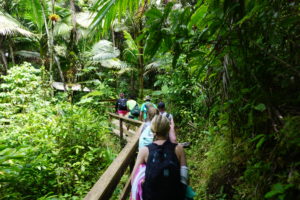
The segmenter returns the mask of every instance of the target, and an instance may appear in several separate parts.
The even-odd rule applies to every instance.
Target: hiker
[[[164,200],[168,199],[177,200],[184,200],[188,176],[184,151],[182,146],[172,143],[168,139],[168,135],[170,127],[170,121],[164,116],[160,115],[156,115],[151,122],[151,130],[154,134],[156,138],[154,142],[140,149],[136,161],[131,178],[132,188],[131,199],[156,200]]]
[[[126,104],[127,106],[127,110],[129,113],[128,117],[131,119],[139,120],[138,119],[138,118],[140,114],[140,109],[138,103],[133,99],[135,99],[134,95],[130,95],[129,99]]]
[[[165,106],[164,102],[159,102],[157,106],[158,110],[159,110],[159,114],[168,118],[169,121],[172,126],[175,127],[175,126],[172,114],[166,112],[165,110]],[[174,127],[173,129],[170,129],[169,136],[170,141],[174,143],[177,143],[176,134]]]
[[[151,144],[153,141],[154,136],[152,132],[151,131],[151,121],[155,116],[159,114],[158,110],[156,108],[152,107],[150,107],[147,111],[147,118],[140,132],[139,145],[139,149],[140,149],[145,146]]]
[[[148,95],[147,95],[144,100],[146,102],[142,104],[140,112],[140,119],[141,121],[145,121],[147,118],[147,111],[149,107],[152,107],[157,108],[157,106],[153,103],[151,101],[151,97]]]
[[[173,117],[172,114],[171,114],[167,112],[166,113],[165,107],[165,103],[163,102],[159,102],[157,105],[157,107],[159,111],[160,115],[166,116],[169,120],[170,122],[173,121]]]
[[[125,116],[128,113],[127,108],[127,100],[124,96],[124,93],[120,93],[119,97],[120,95],[120,97],[117,101],[115,106],[116,112],[119,115]]]

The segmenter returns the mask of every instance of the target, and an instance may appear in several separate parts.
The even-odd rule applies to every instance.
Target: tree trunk
[[[66,84],[65,81],[63,73],[61,69],[59,60],[57,56],[54,56],[56,62],[59,72],[61,79],[62,83],[63,81],[64,91],[67,92]]]
[[[132,69],[131,74],[130,82],[131,92],[134,93],[135,89],[134,84],[135,86],[134,76],[134,72]]]
[[[141,47],[139,50],[140,55],[139,56],[139,97],[142,98],[143,98],[144,94],[143,95],[144,83],[144,79],[143,81],[144,75],[144,63],[143,54],[143,50]]]
[[[8,70],[8,67],[6,58],[4,53],[2,49],[2,44],[4,37],[3,38],[0,34],[0,52],[2,60],[4,67],[4,75],[6,75]]]
[[[51,45],[52,44],[51,41],[51,36],[49,30],[47,19],[45,12],[45,10],[43,2],[40,0],[40,2],[42,10],[43,17],[46,31],[47,37],[47,43],[49,50],[50,57],[49,62],[49,67],[50,81],[52,84],[53,80],[53,75],[52,70],[53,66],[52,53],[53,55],[52,51],[53,49]]]
[[[6,75],[8,70],[8,66],[6,58],[4,53],[2,49],[0,49],[0,53],[2,58],[2,60],[4,67],[4,75]]]
[[[14,53],[11,43],[12,45],[12,43],[11,39],[9,45],[11,60],[13,65],[15,65],[15,62]]]

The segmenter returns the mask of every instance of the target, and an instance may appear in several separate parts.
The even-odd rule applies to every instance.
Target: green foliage
[[[299,19],[297,8],[298,2],[273,1],[267,4],[261,1],[216,1],[200,1],[196,4],[189,4],[173,5],[169,11],[170,4],[164,6],[151,8],[146,14],[146,26],[145,30],[146,46],[152,50],[144,53],[155,61],[155,56],[168,53],[172,55],[172,63],[171,68],[163,66],[162,70],[156,79],[155,86],[159,86],[162,90],[154,92],[166,101],[183,133],[178,135],[184,140],[195,141],[195,146],[188,153],[192,166],[201,172],[193,172],[201,181],[192,179],[192,183],[202,198],[239,199],[263,199],[268,192],[267,197],[277,198],[296,198],[299,188],[294,184],[287,181],[289,173],[295,174],[299,154],[298,143],[299,133],[297,120],[299,116],[299,94],[295,85],[299,85],[299,61],[294,57],[298,55],[295,44],[298,40],[293,33],[299,32],[299,27],[295,23],[294,19]],[[275,183],[280,183],[282,188],[271,188]],[[199,155],[200,150],[200,158],[194,158],[194,154]]]
[[[95,89],[96,90],[94,90],[81,98],[81,100],[76,104],[90,109],[92,109],[102,115],[110,109],[107,108],[111,102],[107,102],[107,100],[114,99],[116,95],[115,94],[108,85],[102,82],[98,81],[94,80],[96,81],[91,82]]]
[[[47,90],[42,88],[43,84],[39,75],[40,71],[25,63],[24,65],[14,67],[9,71],[9,75],[3,77],[5,82],[1,84],[1,88],[7,92],[0,93],[6,98],[1,98],[1,105],[15,105],[10,107],[6,107],[6,117],[12,120],[8,123],[2,124],[0,140],[0,181],[1,187],[0,192],[2,199],[35,199],[42,198],[79,199],[83,197],[93,184],[114,158],[115,154],[108,147],[114,143],[107,135],[109,132],[109,128],[105,118],[90,109],[62,102],[56,102],[56,106],[46,99],[49,99]],[[17,106],[24,108],[16,112],[13,108]]]
[[[265,195],[265,198],[269,199],[273,197],[278,196],[278,199],[283,200],[285,199],[285,194],[286,190],[287,190],[293,186],[292,184],[284,185],[280,184],[282,183],[277,183],[272,186],[272,190]]]
[[[47,104],[46,98],[49,97],[49,90],[44,88],[45,86],[42,81],[41,76],[41,70],[33,68],[28,62],[10,69],[7,76],[3,76],[2,78],[5,82],[0,85],[1,90],[0,95],[1,99],[0,104],[0,116],[2,120],[9,122],[15,115],[14,114],[25,112],[28,110],[32,109],[30,105],[31,102],[36,103]],[[46,101],[41,102],[41,99]]]
[[[234,0],[207,0],[199,1],[97,0],[92,8],[88,7],[92,1],[76,2],[85,11],[94,11],[89,20],[81,20],[79,12],[76,41],[72,39],[71,11],[59,0],[54,10],[62,17],[61,21],[54,24],[54,33],[65,33],[55,35],[55,58],[61,63],[62,69],[54,69],[54,79],[58,80],[65,76],[86,84],[94,90],[82,98],[74,105],[49,98],[49,91],[37,74],[46,74],[44,70],[36,70],[27,64],[5,77],[1,89],[0,119],[1,131],[5,133],[1,137],[0,160],[1,174],[6,174],[5,190],[8,198],[19,198],[21,194],[13,189],[14,177],[20,176],[30,194],[37,198],[45,199],[58,198],[64,199],[79,198],[90,186],[90,182],[81,181],[92,178],[90,172],[99,170],[94,168],[94,159],[101,163],[100,170],[111,160],[111,152],[97,141],[106,142],[107,125],[102,116],[109,104],[100,101],[116,97],[116,91],[135,92],[146,87],[147,94],[152,94],[154,100],[164,100],[167,104],[167,109],[174,115],[180,141],[192,141],[192,146],[187,152],[191,175],[191,184],[199,196],[195,199],[298,199],[300,187],[299,164],[299,126],[300,101],[299,90],[300,81],[299,44],[299,2],[278,0],[267,1],[257,0],[238,1]],[[23,41],[28,52],[20,51],[15,56],[27,55],[27,59],[42,57],[47,69],[49,57],[46,43],[48,39],[41,24],[41,13],[36,11],[42,1],[30,0],[21,0],[28,3],[22,10],[15,1],[0,3],[6,7],[11,4],[11,9],[5,10],[36,33],[42,33],[38,42],[30,40]],[[86,26],[92,19],[91,30],[94,34],[87,41]],[[85,140],[82,132],[95,133]],[[98,66],[110,68],[117,65],[120,70],[109,70]],[[41,54],[29,52],[38,46]],[[26,75],[19,78],[18,71],[25,73],[27,67]],[[49,12],[48,4],[44,3],[45,13]],[[37,178],[33,180],[30,174],[35,174]],[[30,188],[28,183],[38,183]],[[72,181],[77,186],[71,188]],[[66,183],[60,178],[65,177]],[[49,180],[46,184],[41,181]],[[57,170],[54,174],[51,169]],[[126,65],[121,60],[126,61]]]
[[[92,29],[96,30],[100,30],[96,28],[102,27],[103,33],[107,33],[107,32],[111,27],[111,25],[115,19],[119,19],[119,20],[126,15],[128,10],[132,15],[137,10],[140,4],[144,4],[146,0],[97,0],[94,5],[94,10],[98,12],[94,19],[92,25]]]

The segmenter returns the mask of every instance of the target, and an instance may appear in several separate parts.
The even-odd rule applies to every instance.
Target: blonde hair
[[[151,123],[151,130],[156,136],[167,137],[168,137],[169,132],[170,128],[170,123],[167,117],[166,117],[162,115],[156,115],[153,119]]]
[[[149,107],[147,111],[147,121],[151,121],[155,116],[156,115],[160,114],[159,113],[159,111],[154,107]]]

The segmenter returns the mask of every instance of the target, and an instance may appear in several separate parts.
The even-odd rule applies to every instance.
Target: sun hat
[[[151,101],[151,98],[148,94],[144,99],[146,102],[147,100]]]

